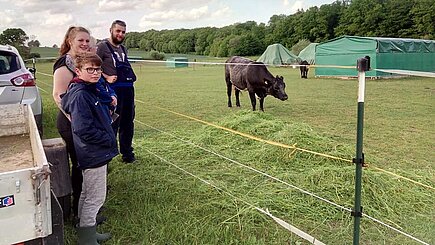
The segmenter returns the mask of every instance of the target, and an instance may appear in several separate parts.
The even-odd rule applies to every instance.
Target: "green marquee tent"
[[[299,63],[300,59],[299,57],[293,54],[286,48],[283,45],[279,44],[271,44],[273,45],[269,45],[265,51],[260,57],[257,61],[272,65],[282,65],[295,64]]]
[[[366,76],[373,77],[384,77],[393,76],[394,74],[377,71],[372,69],[386,69],[407,70],[431,72],[435,72],[435,41],[433,40],[394,38],[364,37],[352,36],[344,36],[316,45],[315,57],[316,65],[356,66],[357,59],[366,56],[370,56],[370,61],[372,70],[366,73]],[[357,76],[357,69],[344,69],[325,67],[316,67],[315,72],[315,76]]]
[[[171,57],[166,60],[166,67],[174,68],[187,67],[188,67],[188,59],[185,57]]]
[[[315,64],[315,49],[318,43],[311,43],[301,51],[298,56],[301,60],[305,60],[310,64]]]

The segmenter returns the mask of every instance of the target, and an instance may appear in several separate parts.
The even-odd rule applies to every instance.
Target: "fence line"
[[[312,68],[310,67],[329,68],[353,69],[356,69],[356,66],[349,66],[327,65],[301,65],[296,63],[294,64],[284,64],[276,65],[278,64],[256,63],[237,63],[215,62],[211,62],[189,61],[173,61],[157,60],[135,59],[130,59],[130,61],[145,63],[161,63],[165,64],[169,63],[180,64],[186,64],[209,65],[240,65],[245,66],[250,65],[250,66],[254,65],[263,66],[261,65],[280,67],[294,67],[292,68],[301,67],[307,67]],[[49,57],[45,58],[35,58],[35,60],[47,60],[56,59],[56,57]],[[24,61],[31,61],[34,59],[28,59]]]
[[[424,77],[428,77],[435,78],[435,72],[430,72],[416,71],[408,70],[390,69],[374,69],[372,70],[388,73],[392,73],[402,75],[417,76]]]
[[[37,74],[39,74],[52,77],[54,76],[51,74],[49,74],[37,71]]]
[[[139,120],[135,119],[135,121],[145,126],[167,135],[168,135],[185,143],[193,146],[203,150],[224,159],[243,167],[274,180],[280,183],[295,189],[305,194],[320,200],[347,212],[351,213],[352,209],[342,206],[331,201],[327,199],[305,190],[301,188],[286,182],[278,178],[261,171],[254,168],[241,163],[237,161],[222,155],[206,148],[198,145],[187,140],[185,140],[177,136],[167,132],[154,127]],[[363,213],[363,216],[368,218],[373,221],[377,223],[393,230],[400,234],[401,234],[409,238],[422,244],[429,245],[429,244],[409,234],[394,227],[375,218]],[[277,222],[280,220],[273,219]]]
[[[319,65],[313,64],[309,65],[291,64],[278,65],[272,64],[262,64],[232,63],[228,63],[232,65],[261,65],[281,67],[291,67],[295,68],[304,66],[310,68],[329,68],[352,69],[356,69],[356,65],[352,66],[334,65]],[[428,72],[407,70],[393,69],[371,69],[371,70],[402,75],[416,76],[427,77],[435,78],[435,72]],[[186,61],[174,61],[152,60],[139,59],[135,59],[131,61],[149,63],[167,63],[188,64],[211,65],[226,65],[227,63],[223,62],[208,62]],[[57,57],[45,57],[44,58],[40,58],[28,59],[24,61],[43,60],[50,60],[59,58]]]
[[[276,65],[278,64],[257,63],[236,63],[216,62],[212,62],[180,61],[168,61],[154,60],[137,59],[133,60],[136,62],[151,63],[166,63],[185,64],[189,64],[210,65],[240,65],[244,66],[251,65],[249,66],[256,65],[263,66],[261,65],[280,67],[294,67],[292,68],[301,67],[305,67],[312,68],[310,67],[319,68],[331,68],[352,69],[356,69],[356,66],[350,66],[328,65],[310,65],[290,64],[284,64]]]

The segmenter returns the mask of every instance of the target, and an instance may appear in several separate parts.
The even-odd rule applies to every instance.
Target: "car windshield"
[[[0,51],[0,75],[3,74],[7,74],[16,71],[20,69],[20,65],[18,60],[18,56],[13,53],[4,51]]]

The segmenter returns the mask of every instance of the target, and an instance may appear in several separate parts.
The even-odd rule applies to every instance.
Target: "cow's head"
[[[273,81],[268,88],[268,94],[269,94],[283,101],[288,99],[288,97],[285,91],[285,86],[284,79],[282,76],[278,76],[278,74],[274,79]]]

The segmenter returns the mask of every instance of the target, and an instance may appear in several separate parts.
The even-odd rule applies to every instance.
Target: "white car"
[[[28,104],[31,106],[40,134],[42,134],[42,101],[39,92],[35,82],[34,74],[35,70],[31,70],[27,69],[22,58],[16,48],[8,45],[0,45],[0,104]]]

